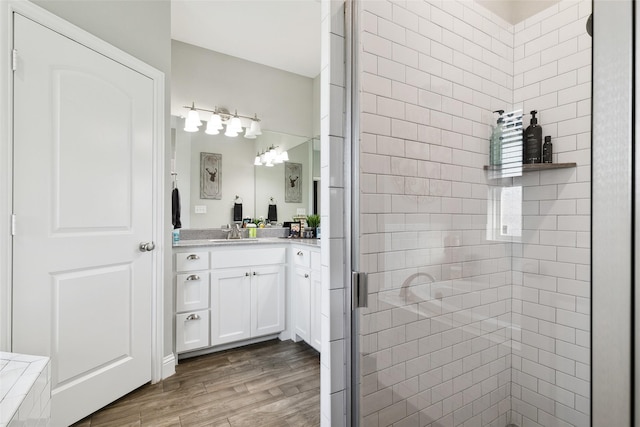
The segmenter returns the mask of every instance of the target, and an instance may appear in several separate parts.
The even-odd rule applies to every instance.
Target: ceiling
[[[319,0],[171,0],[172,39],[308,77],[314,78],[320,74],[320,23],[321,13]]]

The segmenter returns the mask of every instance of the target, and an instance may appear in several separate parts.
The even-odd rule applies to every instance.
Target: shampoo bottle
[[[502,164],[502,144],[503,124],[504,120],[502,115],[504,112],[504,110],[497,110],[493,112],[499,114],[496,126],[492,128],[492,131],[490,139],[490,146],[489,150],[490,160],[490,165],[493,166]]]
[[[552,149],[551,136],[545,136],[545,141],[543,145],[542,152],[542,162],[545,163],[552,163]]]
[[[536,117],[537,111],[531,111],[531,119],[530,124],[525,131],[524,136],[524,141],[525,153],[524,163],[541,163],[542,159],[542,128],[537,123],[537,119]]]

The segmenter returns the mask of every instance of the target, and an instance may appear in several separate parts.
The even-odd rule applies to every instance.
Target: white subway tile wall
[[[511,109],[513,102],[513,27],[471,2],[410,2],[362,1],[361,30],[362,97],[361,130],[361,262],[370,274],[369,308],[363,311],[361,322],[362,370],[361,415],[366,426],[486,425],[503,427],[509,422],[511,369],[511,243],[486,240],[488,182],[483,170],[488,154],[488,138],[493,109]]]
[[[345,312],[345,241],[344,216],[345,182],[344,161],[346,148],[344,130],[346,89],[345,84],[345,28],[344,23],[345,5],[343,1],[323,0],[321,4],[322,21],[321,28],[321,137],[321,180],[329,186],[323,185],[321,197],[323,201],[321,209],[322,237],[322,294],[321,317],[322,341],[321,364],[321,427],[340,427],[346,425],[346,407],[347,349],[344,320]],[[372,81],[369,86],[376,87],[377,82]]]
[[[361,417],[365,426],[448,426],[565,425],[586,426],[589,422],[589,339],[590,55],[591,44],[583,26],[590,12],[590,2],[565,0],[513,27],[473,1],[397,1],[369,0],[361,3],[360,51],[361,83],[360,251],[362,268],[369,272],[369,307],[361,313]],[[536,109],[545,135],[552,135],[555,162],[577,162],[578,168],[528,173],[521,177],[493,181],[482,168],[488,161],[488,142],[494,109]],[[492,232],[494,195],[504,190],[521,187],[522,236],[512,241]]]
[[[590,134],[591,40],[584,28],[591,9],[591,1],[563,1],[527,21],[515,31],[515,50],[524,48],[526,57],[514,63],[514,81],[519,82],[514,88],[514,108],[522,108],[525,113],[536,108],[544,136],[551,135],[555,162],[576,162],[578,168],[535,172],[522,179],[515,179],[514,185],[523,185],[523,198],[529,205],[524,214],[523,242],[514,245],[513,284],[512,422],[521,425],[543,426],[556,425],[589,426],[590,315],[589,310],[590,284],[588,275],[580,274],[581,269],[590,267]],[[528,58],[527,51],[545,45],[535,60]],[[546,70],[556,70],[549,75]]]

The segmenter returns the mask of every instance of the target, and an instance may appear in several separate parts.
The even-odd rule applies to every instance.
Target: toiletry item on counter
[[[499,116],[495,127],[492,127],[492,131],[490,139],[490,147],[489,151],[490,159],[490,165],[493,166],[502,164],[502,145],[503,123],[504,121],[503,116],[504,110],[497,110],[493,112],[499,114]]]
[[[252,223],[248,224],[247,225],[247,226],[249,238],[256,238],[257,236],[257,228],[256,224]]]
[[[180,240],[180,230],[178,229],[174,229],[172,233],[172,239],[174,244],[179,242]]]
[[[545,163],[552,163],[552,153],[553,155],[552,149],[551,136],[545,136],[545,141],[543,145],[542,152],[542,162]]]
[[[536,117],[537,111],[533,110],[531,113],[531,119],[530,124],[525,130],[523,139],[525,154],[523,163],[533,164],[534,163],[541,163],[542,159],[542,128],[538,125],[538,121]]]

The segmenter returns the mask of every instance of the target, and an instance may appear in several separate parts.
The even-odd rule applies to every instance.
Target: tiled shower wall
[[[590,4],[565,1],[514,27],[470,1],[364,1],[362,7],[360,30],[361,108],[361,267],[370,273],[369,306],[361,316],[362,381],[361,394],[364,426],[504,426],[511,422],[521,425],[588,425],[589,316],[589,245],[590,43],[583,28]],[[485,172],[492,110],[512,108],[537,109],[545,134],[554,137],[554,162],[578,162],[578,168],[528,173],[521,178],[490,180]],[[499,186],[523,185],[523,243],[499,242],[487,233],[494,219],[487,216],[487,199]]]
[[[365,1],[361,3],[361,166],[361,249],[363,270],[369,272],[369,307],[361,315],[362,415],[365,426],[422,426],[485,425],[505,427],[510,410],[511,352],[511,242],[488,241],[486,237],[488,180],[483,168],[487,161],[489,129],[494,109],[511,107],[513,90],[513,27],[472,2],[438,1]]]
[[[585,22],[591,11],[591,1],[564,1],[515,26],[514,103],[525,111],[538,110],[543,134],[552,136],[555,162],[576,162],[575,168],[527,173],[522,178],[514,179],[514,184],[523,186],[523,230],[522,243],[513,246],[513,314],[512,399],[513,421],[521,426],[589,426],[590,318],[590,217],[591,39],[585,31]]]

